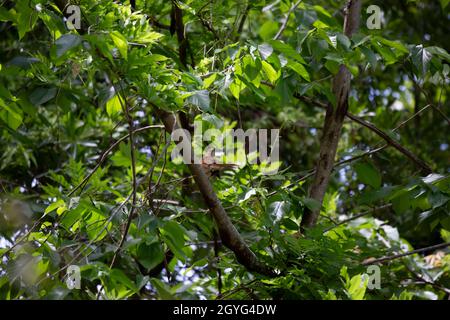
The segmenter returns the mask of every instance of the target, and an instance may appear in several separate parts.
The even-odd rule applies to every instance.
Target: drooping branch
[[[386,133],[371,123],[360,118],[350,113],[347,113],[347,117],[374,132],[379,136],[385,140],[388,144],[392,146],[398,150],[403,154],[414,162],[417,166],[421,168],[421,171],[425,174],[431,174],[432,170],[429,165],[422,160],[395,140],[393,139]]]
[[[403,154],[408,158],[414,162],[421,170],[424,174],[428,174],[432,172],[431,167],[417,156],[405,147],[392,138],[386,133],[371,123],[351,113],[347,112],[346,116],[353,121],[367,128],[375,133],[387,142],[387,144],[393,147]],[[320,101],[304,96],[298,94],[294,94],[294,97],[304,102],[312,104],[320,108],[327,108],[326,104]],[[404,124],[414,118],[414,116],[420,113],[428,107],[428,105],[420,110],[414,115],[405,121],[400,124],[394,129],[391,131],[395,131]]]
[[[313,183],[309,192],[309,196],[322,204],[323,200],[334,164],[334,160],[341,134],[344,119],[347,114],[348,106],[348,97],[350,88],[351,74],[346,65],[341,65],[338,73],[333,80],[333,93],[336,98],[336,106],[328,103],[326,114],[323,133],[321,139],[321,143],[319,159],[316,166],[316,171]],[[347,5],[345,14],[344,27],[344,34],[349,38],[358,30],[361,8],[361,0],[350,0]],[[301,222],[301,227],[306,228],[314,226],[320,213],[320,209],[306,211]]]
[[[422,171],[425,174],[431,173],[432,171],[431,167],[417,156],[410,151],[392,138],[386,133],[377,127],[373,124],[351,113],[347,112],[346,117],[363,126],[367,128],[372,131],[385,140],[388,144],[376,151],[380,151],[390,145],[406,156],[416,164]],[[296,93],[292,95],[297,99],[308,104],[313,105],[322,109],[326,109],[329,107],[326,103],[316,99]],[[394,132],[422,112],[432,105],[427,105],[421,109],[412,116],[398,125],[397,127],[392,130]],[[266,81],[262,81],[261,83],[274,89],[274,85]]]
[[[265,275],[274,276],[277,274],[271,268],[260,262],[256,256],[247,245],[231,221],[216,194],[202,166],[198,164],[191,163],[187,165],[192,174],[208,208],[213,216],[217,226],[222,243],[228,248],[233,251],[238,261],[249,270]],[[171,132],[177,129],[181,129],[174,115],[160,109],[153,105],[157,117],[161,119],[164,124],[166,131]]]
[[[324,233],[336,228],[337,227],[360,218],[376,212],[389,208],[393,206],[391,204],[387,204],[361,213],[354,215],[349,218],[339,222],[335,225],[324,230]]]

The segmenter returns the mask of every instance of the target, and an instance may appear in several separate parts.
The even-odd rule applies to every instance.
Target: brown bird
[[[205,173],[209,176],[219,176],[219,173],[224,170],[229,169],[234,169],[238,167],[238,164],[218,163],[217,159],[214,154],[215,154],[214,149],[212,150],[205,151],[205,155],[203,156],[201,165],[205,171]]]

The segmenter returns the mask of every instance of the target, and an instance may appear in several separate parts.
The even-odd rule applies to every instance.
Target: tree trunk
[[[323,200],[334,164],[334,162],[343,124],[348,108],[348,96],[350,88],[351,74],[345,65],[341,65],[338,73],[333,80],[333,92],[336,98],[336,108],[330,102],[327,107],[323,133],[321,140],[320,155],[316,167],[316,171],[313,183],[310,189],[310,198],[314,199],[322,204]],[[350,0],[347,4],[344,23],[344,34],[350,38],[354,32],[356,32],[359,26],[361,7],[361,0]],[[301,225],[302,228],[307,228],[315,225],[321,209],[311,211],[309,210],[304,213]]]

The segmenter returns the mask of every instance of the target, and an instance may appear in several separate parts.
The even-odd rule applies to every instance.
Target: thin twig
[[[372,131],[385,140],[389,144],[395,148],[416,164],[421,169],[424,174],[429,174],[433,172],[430,166],[418,157],[395,140],[390,137],[390,136],[380,129],[373,124],[354,115],[350,113],[347,113],[347,117],[363,126],[364,126]]]
[[[383,210],[389,208],[393,206],[391,204],[387,204],[361,213],[355,215],[349,218],[339,222],[335,225],[325,229],[324,232],[324,233],[329,231],[339,226],[347,223],[357,219],[364,216]]]
[[[107,158],[107,155],[113,150],[122,142],[128,138],[129,138],[130,134],[128,132],[128,134],[120,138],[115,142],[108,147],[102,154],[96,165],[93,169],[82,181],[82,182],[69,192],[67,195],[69,197],[75,193],[78,189],[85,185]],[[132,132],[136,133],[156,128],[164,129],[164,126],[160,125],[149,125],[151,126],[147,126],[136,129]]]
[[[385,140],[389,144],[407,157],[415,163],[419,167],[420,167],[424,174],[428,174],[432,172],[431,167],[426,163],[387,134],[373,124],[351,113],[347,112],[346,116],[353,121],[369,129]],[[304,96],[298,94],[294,94],[294,97],[298,99],[307,103],[310,103],[321,108],[327,109],[325,108],[329,107],[324,103],[320,101]]]
[[[248,14],[251,8],[251,1],[249,1],[244,11],[244,13],[241,18],[236,34],[236,36],[235,40],[238,40],[241,34],[245,24],[246,20],[248,16]]]
[[[294,4],[292,5],[285,17],[285,19],[282,25],[277,33],[274,37],[273,40],[278,40],[286,28],[291,14],[298,6],[303,0],[299,0]]]
[[[362,263],[362,265],[369,265],[378,263],[382,263],[393,260],[411,255],[418,253],[422,253],[422,252],[440,249],[450,246],[450,242],[446,242],[448,243],[444,243],[427,247],[410,251],[405,253],[398,254],[390,256],[387,256],[380,258],[372,260],[368,260]]]
[[[131,222],[134,216],[137,192],[136,164],[135,153],[134,134],[133,136],[134,129],[133,120],[129,112],[128,101],[123,102],[119,99],[121,103],[127,119],[129,127],[129,133],[130,149],[131,157],[132,179],[132,204],[123,234],[120,242],[115,252],[112,260],[110,266],[110,270],[114,266],[117,256],[123,245],[127,236]],[[123,89],[121,86],[121,90],[123,94]]]
[[[427,285],[427,284],[440,290],[450,295],[450,289],[444,287],[438,284],[434,281],[430,281],[424,278],[425,277],[421,274],[419,274],[411,268],[409,267],[407,263],[404,263],[404,265],[408,270],[415,278],[415,279],[419,281],[418,284],[423,284]]]

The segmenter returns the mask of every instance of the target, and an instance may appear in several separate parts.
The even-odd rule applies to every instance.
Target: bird
[[[202,158],[201,165],[205,172],[208,176],[219,176],[221,171],[223,171],[229,169],[234,169],[238,167],[238,165],[236,164],[224,163],[219,163],[216,157],[215,156],[215,150],[213,149],[208,149],[210,150],[206,150],[204,155]]]

